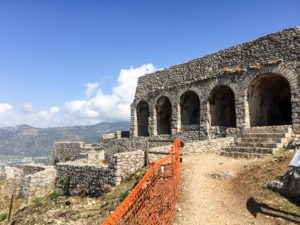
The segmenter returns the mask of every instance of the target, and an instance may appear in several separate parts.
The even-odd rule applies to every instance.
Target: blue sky
[[[300,25],[300,0],[230,1],[178,1],[174,0],[146,1],[82,1],[44,0],[0,1],[0,126],[9,126],[24,123],[40,127],[59,126],[79,124],[91,124],[102,121],[129,120],[129,105],[133,97],[136,78],[144,74],[146,70],[151,72],[161,68],[165,68],[191,60],[237,44],[257,38],[266,34],[279,31],[286,28]]]

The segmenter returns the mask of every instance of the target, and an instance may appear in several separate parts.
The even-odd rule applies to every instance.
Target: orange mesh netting
[[[166,157],[151,166],[145,175],[141,180],[120,205],[107,219],[102,225],[110,225],[114,224],[121,225],[126,224],[135,225],[139,224],[144,225],[156,225],[158,224],[163,225],[172,224],[176,206],[179,186],[180,172],[180,149],[181,145],[180,140],[175,139],[172,149]]]

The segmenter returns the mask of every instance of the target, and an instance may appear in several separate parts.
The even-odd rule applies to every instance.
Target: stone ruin
[[[145,149],[149,151],[149,161],[157,160],[165,155],[161,154],[169,152],[172,140],[177,137],[185,142],[185,146],[182,150],[182,154],[209,151],[224,150],[222,154],[237,157],[261,157],[271,154],[284,144],[288,138],[300,134],[300,27],[295,27],[261,37],[255,40],[248,42],[178,65],[158,71],[152,74],[147,74],[139,78],[134,99],[131,108],[131,116],[130,131],[119,131],[112,134],[102,135],[100,143],[91,145],[83,143],[55,143],[52,153],[51,160],[53,165],[55,182],[51,183],[51,187],[71,195],[87,195],[96,196],[116,185],[145,165]],[[23,194],[32,192],[23,187]],[[27,199],[33,198],[35,194],[28,194]],[[24,174],[23,179],[30,175]]]

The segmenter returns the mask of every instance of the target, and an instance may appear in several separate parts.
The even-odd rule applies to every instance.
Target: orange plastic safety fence
[[[157,163],[153,164],[141,180],[120,205],[107,219],[102,225],[147,225],[165,225],[172,224],[176,206],[179,186],[180,172],[180,149],[181,145],[180,140],[175,139],[172,149],[168,155]]]

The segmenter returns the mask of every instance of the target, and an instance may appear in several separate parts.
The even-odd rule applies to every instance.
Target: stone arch
[[[138,136],[149,136],[149,106],[147,102],[143,100],[141,100],[137,105],[136,109],[137,115],[137,128]]]
[[[209,110],[211,123],[211,126],[219,126],[232,127],[236,127],[236,118],[235,101],[235,97],[234,93],[231,88],[226,85],[217,85],[211,92],[208,101]]]
[[[188,90],[181,95],[180,100],[180,116],[181,128],[184,128],[185,126],[194,125],[198,125],[199,127],[200,119],[200,102],[199,97],[194,91]]]
[[[287,125],[292,124],[292,116],[291,93],[291,88],[289,82],[285,77],[278,74],[272,73],[264,73],[266,74],[261,74],[251,81],[247,89],[248,111],[249,109],[250,126],[262,126],[283,125]]]
[[[162,96],[157,101],[155,108],[156,114],[156,118],[157,134],[171,134],[172,122],[172,106],[170,101],[168,97]]]

